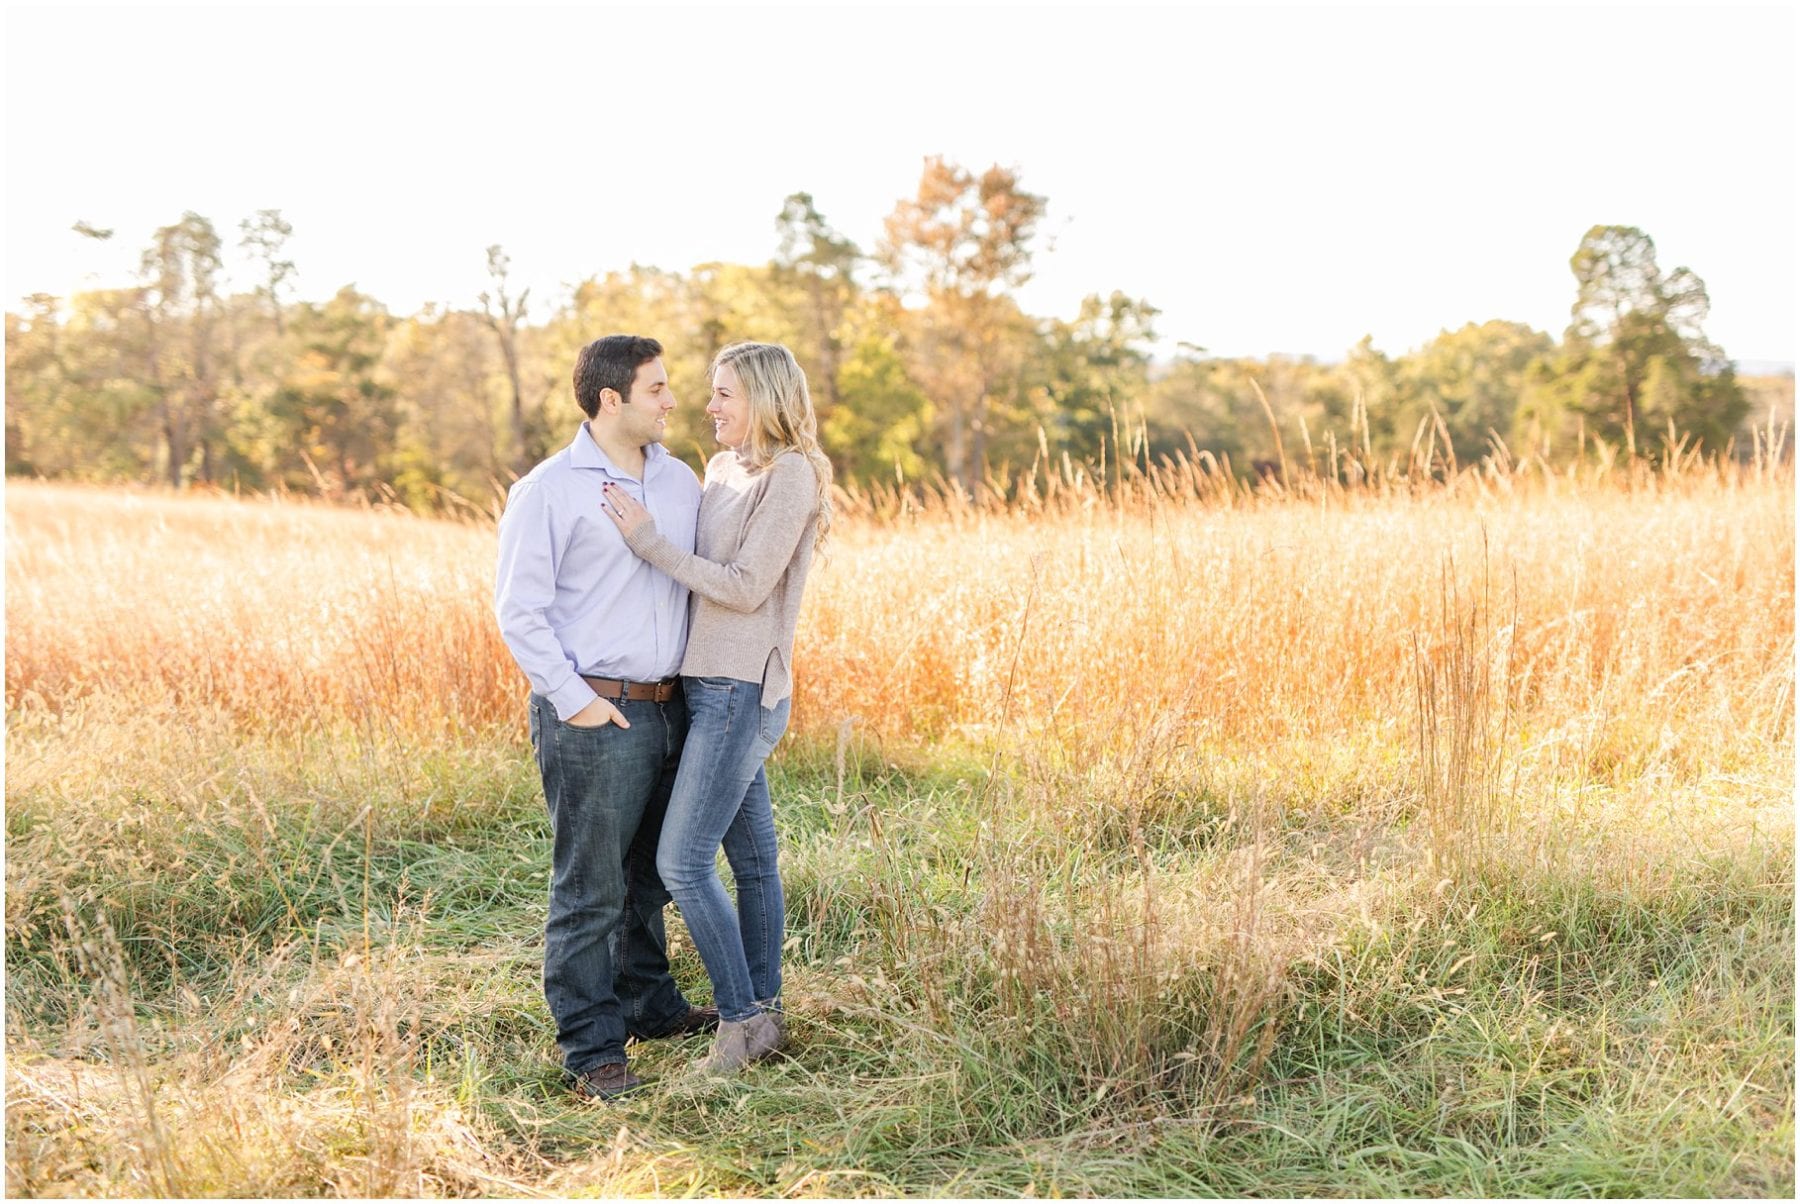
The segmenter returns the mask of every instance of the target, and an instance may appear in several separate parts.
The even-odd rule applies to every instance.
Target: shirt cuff
[[[599,695],[578,675],[572,675],[566,683],[547,696],[559,719],[566,721],[592,703]]]

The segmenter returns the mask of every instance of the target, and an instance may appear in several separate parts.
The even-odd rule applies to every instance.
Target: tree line
[[[1650,236],[1632,227],[1594,226],[1570,260],[1576,286],[1570,324],[1560,340],[1516,321],[1473,322],[1395,358],[1362,341],[1337,364],[1305,358],[1227,359],[1186,343],[1172,361],[1152,361],[1157,308],[1120,292],[1087,297],[1072,318],[1031,316],[1013,299],[1039,255],[1046,198],[1025,190],[1018,171],[995,166],[978,173],[936,157],[926,161],[916,194],[897,202],[875,247],[864,250],[831,226],[807,192],[788,196],[776,220],[777,248],[767,264],[705,263],[685,274],[639,265],[587,277],[554,306],[539,307],[515,282],[503,247],[487,248],[488,286],[475,309],[432,305],[404,318],[349,285],[322,303],[292,299],[291,227],[277,209],[247,216],[235,231],[254,278],[226,279],[221,230],[194,212],[156,232],[131,287],[31,298],[6,315],[6,472],[56,478],[147,481],[393,499],[423,510],[491,495],[566,440],[577,417],[567,380],[577,349],[598,334],[628,330],[661,338],[681,407],[671,421],[668,445],[697,464],[705,455],[703,369],[720,346],[746,338],[790,344],[809,370],[826,448],[847,484],[936,479],[975,495],[1007,475],[995,466],[1208,454],[1245,476],[1281,457],[1283,432],[1335,455],[1415,455],[1422,439],[1446,462],[1474,463],[1500,446],[1555,459],[1598,439],[1628,455],[1653,454],[1670,440],[1716,453],[1730,449],[1752,406],[1728,359],[1703,333],[1709,302],[1702,280],[1685,267],[1663,272]],[[79,234],[106,239],[112,232],[77,224]]]

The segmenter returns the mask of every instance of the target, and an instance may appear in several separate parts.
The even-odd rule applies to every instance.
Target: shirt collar
[[[578,425],[570,447],[570,463],[573,468],[598,469],[622,480],[635,479],[622,472],[610,459],[590,434],[585,422]],[[652,443],[645,446],[645,473],[646,479],[652,470],[651,465],[670,454],[660,443]]]

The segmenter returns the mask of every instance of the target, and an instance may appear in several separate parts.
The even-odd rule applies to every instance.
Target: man
[[[502,636],[531,683],[530,730],[553,830],[553,864],[544,959],[544,986],[566,1068],[584,1098],[609,1099],[640,1085],[626,1065],[625,1040],[707,1031],[717,1025],[717,1012],[689,1006],[669,973],[663,923],[668,894],[655,869],[656,848],[688,721],[677,672],[686,646],[689,591],[633,554],[603,511],[603,485],[611,484],[643,502],[667,537],[692,550],[701,491],[695,473],[658,443],[675,400],[655,339],[616,334],[589,343],[579,354],[573,376],[575,398],[587,417],[569,445],[513,485],[501,523],[495,608]]]

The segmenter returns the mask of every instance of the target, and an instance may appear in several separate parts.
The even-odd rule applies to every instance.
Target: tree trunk
[[[821,359],[821,368],[825,386],[823,391],[826,411],[836,407],[840,401],[837,378],[838,362],[838,349],[827,309],[822,282],[815,275],[811,279],[811,291],[814,304],[814,315]]]
[[[174,408],[165,398],[161,403],[162,426],[167,456],[166,473],[168,485],[179,490],[183,485],[182,474],[189,450],[185,434]]]
[[[1624,432],[1628,459],[1635,459],[1636,390],[1632,384],[1630,364],[1620,354],[1619,363],[1624,392],[1625,410],[1625,427]]]
[[[533,466],[532,451],[527,445],[525,421],[516,347],[516,330],[509,325],[505,329],[495,323],[495,331],[500,344],[510,389],[510,424],[514,447],[512,470],[516,477],[523,477]]]
[[[969,491],[966,454],[967,443],[966,434],[966,406],[959,401],[950,406],[950,420],[946,452],[946,461],[953,481],[965,492]]]
[[[970,453],[969,477],[972,482],[971,496],[977,503],[982,502],[986,487],[985,474],[987,453],[988,427],[986,419],[987,397],[985,393],[977,402],[971,426],[972,430]]]

